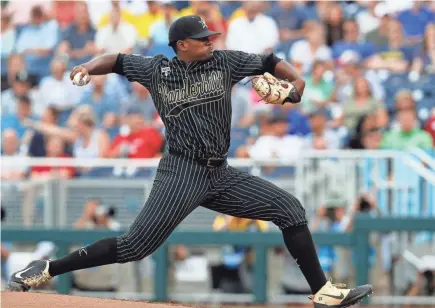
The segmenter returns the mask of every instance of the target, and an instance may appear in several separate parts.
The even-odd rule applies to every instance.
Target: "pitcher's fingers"
[[[70,79],[73,80],[75,75],[79,72],[81,71],[81,67],[77,66],[75,67],[74,67],[70,75]]]

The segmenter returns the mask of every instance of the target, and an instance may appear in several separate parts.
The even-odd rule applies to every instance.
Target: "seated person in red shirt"
[[[131,158],[153,158],[160,157],[164,143],[164,139],[160,132],[154,127],[145,125],[145,120],[140,108],[133,106],[127,112],[126,120],[129,131],[127,134],[120,133],[114,139],[109,153],[109,157],[114,158],[126,157]]]

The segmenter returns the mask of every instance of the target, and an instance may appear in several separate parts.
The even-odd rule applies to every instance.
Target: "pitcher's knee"
[[[278,226],[281,230],[288,227],[302,225],[307,224],[306,212],[300,201],[295,197],[290,194],[287,194],[278,198],[273,201],[278,211],[274,218],[273,223]]]
[[[138,243],[137,241],[133,241],[130,234],[126,233],[118,238],[118,246],[117,263],[124,263],[142,260],[143,259],[148,256],[157,249],[158,245],[155,243],[151,243],[147,241],[142,242]]]

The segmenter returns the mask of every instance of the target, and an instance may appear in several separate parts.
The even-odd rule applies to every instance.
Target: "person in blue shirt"
[[[333,55],[334,59],[338,59],[345,51],[350,50],[357,52],[361,58],[365,59],[373,54],[373,48],[372,44],[368,42],[360,41],[360,33],[358,23],[354,20],[346,20],[343,24],[343,33],[344,39],[339,41],[335,42],[332,47]]]
[[[278,24],[280,31],[280,41],[292,41],[304,37],[304,34],[302,30],[305,15],[304,11],[296,2],[290,1],[281,1],[273,4],[271,8],[265,13],[272,17]]]
[[[2,121],[1,130],[2,132],[7,129],[14,129],[16,132],[19,139],[23,137],[27,130],[27,128],[24,124],[24,120],[29,118],[34,119],[36,118],[32,116],[31,107],[31,102],[28,96],[22,96],[18,98],[17,112],[13,114],[2,115]]]
[[[96,32],[92,25],[86,3],[77,2],[75,6],[75,20],[72,24],[68,26],[62,34],[62,40],[58,48],[58,53],[67,55],[69,59],[68,67],[71,69],[75,66],[89,61],[92,57],[96,55],[97,49],[94,41]]]
[[[53,20],[49,20],[43,10],[40,6],[34,6],[31,11],[31,23],[23,27],[16,42],[16,52],[24,54],[27,66],[30,73],[38,75],[39,79],[49,74],[49,64],[53,55],[53,51],[58,43],[59,33],[59,28],[57,22]]]
[[[103,121],[105,114],[111,112],[118,114],[120,113],[120,107],[119,96],[109,86],[108,79],[104,76],[93,76],[92,85],[91,89],[86,89],[82,96],[80,100],[80,105],[91,105],[93,108],[97,116],[98,125],[100,125]]]
[[[408,40],[413,41],[419,41],[423,38],[426,26],[430,23],[435,23],[435,13],[429,10],[426,6],[422,1],[414,1],[412,8],[401,12],[397,15],[397,20],[402,24],[405,36]]]
[[[423,73],[430,73],[435,74],[435,53],[431,51],[435,50],[435,22],[427,25],[425,32],[424,38],[422,42],[414,51],[414,57],[412,65],[412,70],[420,74]]]
[[[385,69],[397,73],[403,73],[407,71],[412,61],[415,48],[413,45],[406,44],[405,38],[403,34],[403,29],[401,23],[395,19],[390,19],[388,26],[387,38],[387,42],[382,46],[377,47],[373,56],[369,58],[365,66],[370,69]]]

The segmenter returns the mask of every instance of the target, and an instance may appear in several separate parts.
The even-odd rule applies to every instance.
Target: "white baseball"
[[[88,75],[82,76],[82,74],[83,73],[79,72],[74,76],[73,80],[73,84],[78,86],[82,86],[86,84],[86,80],[87,81],[89,77]]]

